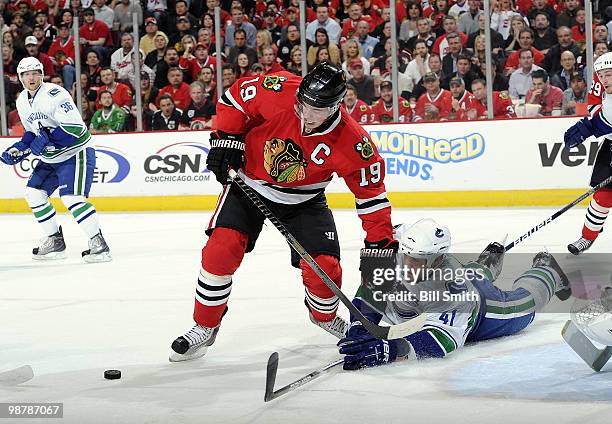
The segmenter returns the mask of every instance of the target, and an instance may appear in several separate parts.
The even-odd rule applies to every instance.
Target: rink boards
[[[597,140],[591,139],[571,151],[563,150],[563,132],[578,118],[548,118],[544,119],[499,120],[492,121],[373,125],[365,127],[385,160],[387,191],[394,207],[521,206],[564,205],[586,190],[598,146]],[[203,131],[126,133],[93,136],[97,152],[97,164],[92,195],[99,210],[209,210],[214,208],[220,187],[206,167],[209,132]],[[27,212],[28,208],[22,197],[25,184],[37,159],[32,156],[16,166],[0,166],[0,212]],[[354,198],[341,180],[335,179],[328,188],[328,201],[333,208],[354,208]],[[316,166],[312,159],[324,159],[325,147],[305,154],[311,156],[307,166]],[[0,145],[2,150],[15,142],[15,138],[1,138]],[[361,140],[345,140],[356,145]]]

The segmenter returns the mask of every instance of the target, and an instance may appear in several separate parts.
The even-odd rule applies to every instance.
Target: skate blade
[[[32,259],[40,261],[50,261],[57,260],[66,259],[67,255],[65,250],[60,252],[52,252],[45,255],[37,255],[33,254]]]
[[[205,355],[209,347],[205,346],[190,354],[188,353],[183,354],[179,354],[175,352],[172,352],[169,357],[169,361],[173,363],[179,362],[183,362],[197,359]]]
[[[109,252],[102,252],[104,253],[96,254],[90,254],[83,256],[83,260],[87,263],[99,263],[108,262],[112,261],[112,258]]]

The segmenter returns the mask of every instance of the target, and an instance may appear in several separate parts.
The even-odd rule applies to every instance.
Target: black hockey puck
[[[104,378],[107,379],[111,380],[120,379],[121,377],[121,371],[119,370],[106,370],[104,373]]]

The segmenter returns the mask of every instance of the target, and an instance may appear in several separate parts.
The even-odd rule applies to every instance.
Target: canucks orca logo
[[[436,237],[441,238],[444,236],[444,233],[442,229],[438,228],[436,228],[435,235]]]

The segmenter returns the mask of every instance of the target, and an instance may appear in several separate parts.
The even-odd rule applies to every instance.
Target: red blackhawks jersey
[[[217,130],[232,134],[245,134],[245,163],[239,172],[247,184],[265,198],[277,203],[298,204],[313,198],[323,192],[332,179],[333,172],[343,178],[356,199],[356,208],[369,241],[392,240],[391,210],[384,186],[385,164],[368,134],[342,107],[331,122],[313,132],[306,134],[302,132],[303,124],[294,111],[295,97],[301,78],[287,72],[239,79],[226,91],[217,104]]]
[[[464,89],[463,95],[458,99],[459,107],[457,111],[452,110],[449,116],[449,120],[468,120],[467,111],[474,108],[474,103],[477,101],[473,95],[468,91]]]
[[[363,125],[368,124],[374,122],[374,116],[371,108],[368,104],[361,100],[357,100],[357,101],[351,110],[348,109],[345,103],[343,103],[343,107],[350,116],[357,122]]]
[[[388,123],[393,122],[393,108],[391,104],[388,108],[382,98],[373,104],[372,109],[374,116],[375,122],[380,123]],[[404,123],[405,122],[411,122],[413,118],[413,111],[410,106],[410,102],[401,97],[398,100],[399,111],[398,116],[398,122]]]
[[[591,115],[593,115],[601,108],[602,100],[605,90],[602,83],[600,81],[597,72],[593,72],[593,79],[588,95],[588,110]]]
[[[429,121],[434,120],[432,121],[446,120],[452,109],[451,105],[452,97],[451,92],[440,88],[440,92],[433,98],[426,92],[419,97],[415,109],[415,115],[414,120],[417,121],[424,120]],[[438,116],[433,118],[427,116],[425,109],[425,104],[433,104],[438,110]]]
[[[493,91],[493,110],[494,118],[505,119],[516,117],[512,101],[506,92],[501,92]],[[477,119],[487,119],[487,105],[474,98],[472,105],[477,113]]]

